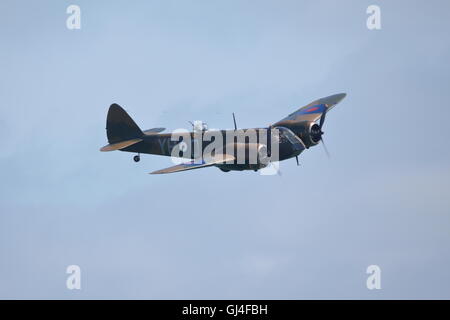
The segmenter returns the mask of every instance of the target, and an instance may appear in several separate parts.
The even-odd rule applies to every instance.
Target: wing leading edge
[[[281,126],[294,123],[305,121],[310,121],[314,122],[318,120],[321,116],[324,111],[328,111],[346,97],[346,93],[341,93],[319,99],[314,101],[292,113],[287,117],[277,122],[272,126]]]
[[[225,154],[221,154],[215,156],[210,159],[198,160],[194,160],[184,163],[163,169],[152,172],[149,174],[162,174],[178,172],[190,170],[203,168],[225,163],[230,161],[234,161],[235,157],[231,155]]]

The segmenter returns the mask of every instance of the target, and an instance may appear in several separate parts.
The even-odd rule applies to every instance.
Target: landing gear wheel
[[[141,156],[137,155],[133,157],[133,159],[135,162],[139,162],[140,161],[140,157]]]

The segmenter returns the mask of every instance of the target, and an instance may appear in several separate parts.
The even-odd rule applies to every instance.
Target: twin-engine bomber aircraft
[[[166,128],[155,128],[143,131],[141,130],[123,108],[116,104],[110,106],[107,117],[106,130],[109,144],[101,148],[100,151],[112,151],[116,150],[137,153],[133,159],[138,163],[141,153],[168,156],[173,156],[191,159],[191,161],[153,172],[152,174],[170,173],[207,167],[215,166],[224,172],[248,170],[256,171],[267,166],[270,161],[281,161],[295,157],[298,165],[298,156],[306,149],[323,141],[323,124],[328,111],[345,98],[346,94],[341,93],[316,100],[292,113],[285,118],[266,128],[258,128],[242,130],[237,129],[234,116],[234,130],[207,130],[205,125],[198,128],[193,124],[192,132],[160,133]],[[251,131],[255,133],[256,140],[251,141],[246,134]],[[244,133],[245,138],[241,140],[235,138],[237,132]],[[211,152],[211,145],[216,141],[216,148]],[[206,136],[215,137],[208,139],[202,139]],[[229,136],[233,139],[223,139]],[[252,152],[257,156],[252,158]],[[274,160],[275,149],[277,154]],[[206,153],[208,149],[210,153]]]

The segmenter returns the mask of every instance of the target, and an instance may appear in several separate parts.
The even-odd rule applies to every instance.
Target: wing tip
[[[321,98],[318,102],[330,105],[335,105],[342,101],[347,95],[346,93],[337,93],[339,94],[335,94],[325,97]]]

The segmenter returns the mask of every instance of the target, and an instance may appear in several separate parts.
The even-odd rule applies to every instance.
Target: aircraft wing
[[[329,111],[331,109],[343,99],[345,98],[346,94],[344,93],[340,93],[316,100],[303,107],[292,113],[287,117],[277,122],[272,126],[281,126],[294,123],[305,121],[317,121],[325,110]]]
[[[225,154],[217,154],[216,156],[209,159],[198,160],[194,160],[184,163],[163,169],[152,172],[149,174],[163,174],[198,169],[224,163],[230,161],[234,161],[235,157],[231,155]]]

